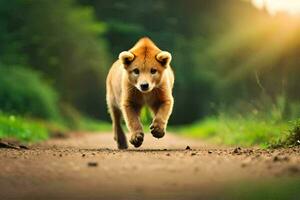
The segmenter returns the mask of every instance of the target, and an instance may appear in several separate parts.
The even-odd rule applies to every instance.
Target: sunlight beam
[[[292,15],[300,15],[300,0],[251,0],[253,4],[254,5],[258,8],[261,9],[265,8],[271,15],[275,15],[280,12],[283,12]]]

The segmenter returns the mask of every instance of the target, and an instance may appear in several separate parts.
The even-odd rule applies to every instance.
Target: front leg
[[[126,122],[126,125],[131,134],[131,136],[130,143],[134,145],[136,148],[142,145],[144,136],[143,129],[140,120],[139,116],[140,114],[141,106],[135,105],[131,103],[125,103],[124,105],[123,103],[123,108],[122,110],[125,122]]]
[[[152,135],[157,138],[161,138],[165,135],[167,123],[172,111],[173,105],[173,98],[164,101],[152,106],[152,110],[154,111],[155,115],[155,116],[151,125],[150,128]]]

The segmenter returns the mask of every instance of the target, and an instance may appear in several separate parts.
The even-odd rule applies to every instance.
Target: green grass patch
[[[0,138],[13,138],[17,139],[21,141],[30,142],[34,142],[48,139],[49,137],[49,132],[47,128],[45,126],[38,122],[36,122],[29,120],[24,119],[20,117],[17,117],[13,115],[6,115],[0,114]]]
[[[0,139],[5,139],[9,138],[12,139],[16,139],[23,142],[35,142],[42,141],[48,139],[52,137],[61,136],[69,132],[74,131],[94,132],[105,131],[111,131],[111,125],[110,123],[84,117],[81,117],[75,127],[71,127],[61,122],[57,122],[49,121],[38,119],[30,119],[18,116],[0,113]]]
[[[282,137],[277,139],[272,145],[271,143],[271,147],[275,148],[288,147],[299,146],[300,144],[300,119],[296,120],[298,121],[293,122],[290,128]]]
[[[281,121],[277,121],[267,120],[251,117],[246,118],[240,117],[231,117],[220,116],[218,117],[211,117],[197,123],[177,129],[177,132],[190,137],[209,139],[213,142],[223,144],[234,145],[238,144],[244,146],[259,145],[263,147],[267,147],[271,143],[286,135],[291,123]]]

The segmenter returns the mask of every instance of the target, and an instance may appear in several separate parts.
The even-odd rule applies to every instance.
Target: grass
[[[46,126],[45,126],[38,122],[36,122],[11,115],[7,115],[1,114],[0,117],[0,138],[13,138],[17,139],[21,141],[31,142],[35,142],[48,139],[49,137],[49,132]]]
[[[292,124],[290,129],[280,138],[272,144],[271,143],[271,147],[276,148],[287,147],[296,146],[300,145],[300,119],[299,119]]]
[[[218,117],[212,117],[191,125],[179,128],[177,132],[190,137],[208,139],[215,143],[233,145],[250,146],[255,145],[259,145],[263,147],[267,147],[271,144],[278,143],[278,141],[294,140],[292,137],[292,131],[287,131],[293,128],[293,124],[292,126],[291,123],[283,121],[276,121],[268,119],[264,119],[252,117],[236,117],[220,116]],[[299,132],[298,135],[299,138]]]
[[[1,113],[0,114],[0,139],[8,139],[6,138],[15,139],[25,142],[36,142],[46,140],[54,136],[65,134],[71,131],[84,131],[88,132],[105,131],[110,131],[112,126],[108,123],[84,117],[81,117],[76,127],[69,127],[64,124],[60,122],[54,122],[37,119],[28,119],[23,117]]]

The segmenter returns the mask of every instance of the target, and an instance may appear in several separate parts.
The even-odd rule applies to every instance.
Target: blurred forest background
[[[266,8],[258,9],[250,1],[242,0],[196,0],[146,0],[140,1],[126,0],[58,0],[0,0],[0,137],[15,136],[23,140],[44,139],[48,137],[48,132],[70,129],[98,130],[107,129],[109,120],[105,99],[105,77],[112,63],[121,51],[129,49],[141,37],[148,36],[162,49],[171,52],[174,58],[172,63],[176,76],[174,92],[175,105],[170,124],[181,128],[182,132],[190,135],[215,138],[218,142],[233,143],[256,144],[280,138],[289,127],[289,121],[297,121],[300,115],[300,17],[281,12],[271,15]]]

